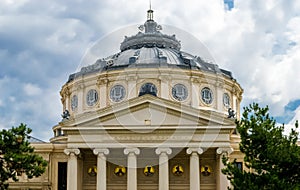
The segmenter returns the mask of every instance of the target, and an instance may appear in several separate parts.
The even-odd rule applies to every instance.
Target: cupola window
[[[98,100],[98,94],[96,90],[94,89],[90,89],[92,90],[89,90],[86,97],[86,101],[88,106],[94,106]]]
[[[110,94],[110,96],[111,100],[115,102],[119,102],[124,99],[125,95],[125,88],[121,85],[116,85],[111,89]]]
[[[206,87],[202,89],[201,92],[203,102],[207,104],[211,104],[213,100],[213,94],[211,90],[212,89],[210,89],[207,87]]]
[[[75,95],[73,95],[71,101],[71,108],[73,112],[78,106],[78,97]]]
[[[187,90],[186,86],[185,86],[182,84],[177,84],[173,86],[172,91],[172,95],[176,100],[181,101],[185,100],[187,98],[188,94],[188,90]]]
[[[144,94],[149,94],[155,96],[157,96],[157,89],[155,85],[151,83],[145,83],[145,85],[144,83],[140,89],[139,96],[146,95]]]
[[[228,94],[229,93],[224,93],[223,96],[223,105],[227,108],[231,107],[230,106],[230,98]]]

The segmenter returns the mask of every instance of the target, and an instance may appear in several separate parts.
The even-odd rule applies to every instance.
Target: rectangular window
[[[235,165],[236,166],[241,170],[243,170],[243,162],[236,162]]]
[[[58,162],[58,188],[56,189],[61,190],[67,190],[67,162]]]

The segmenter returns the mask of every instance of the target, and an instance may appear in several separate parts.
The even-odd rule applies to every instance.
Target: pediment
[[[228,118],[223,114],[207,110],[200,110],[172,101],[149,95],[145,95],[130,100],[115,104],[111,106],[92,112],[85,113],[63,123],[64,127],[70,127],[74,126],[79,127],[116,127],[120,126],[131,127],[164,126],[164,127],[185,126],[233,126],[235,122]]]

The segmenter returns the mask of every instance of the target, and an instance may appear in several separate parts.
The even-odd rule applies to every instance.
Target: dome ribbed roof
[[[145,32],[140,32],[133,36],[129,37],[125,36],[125,38],[121,44],[120,48],[120,52],[106,58],[97,60],[94,64],[81,68],[80,72],[70,75],[69,80],[70,81],[79,76],[89,73],[100,72],[108,70],[113,70],[122,69],[130,67],[176,67],[186,69],[200,70],[222,74],[230,78],[232,78],[231,72],[221,69],[215,64],[206,62],[199,57],[191,55],[180,50],[181,46],[180,41],[176,39],[175,35],[169,35],[161,33],[162,27],[153,20],[153,11],[148,9],[148,20],[138,28]]]

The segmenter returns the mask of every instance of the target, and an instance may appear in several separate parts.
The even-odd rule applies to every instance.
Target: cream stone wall
[[[119,84],[124,86],[126,90],[124,101],[137,97],[141,86],[145,83],[150,82],[157,86],[157,96],[165,99],[180,102],[172,97],[172,87],[176,84],[184,84],[188,90],[188,96],[186,100],[179,103],[189,105],[195,108],[202,109],[213,110],[224,113],[227,113],[227,108],[223,106],[223,94],[228,93],[230,97],[230,107],[236,111],[239,117],[239,105],[242,98],[241,94],[243,91],[236,81],[225,77],[201,71],[192,71],[180,69],[158,68],[134,69],[130,68],[128,69],[90,74],[87,76],[83,76],[64,85],[61,91],[63,108],[69,110],[72,116],[78,114],[103,108],[115,104],[110,98],[109,94],[112,87],[115,85]],[[88,106],[86,103],[86,95],[89,89],[93,89],[97,90],[99,99],[94,106]],[[202,101],[200,92],[205,86],[211,89],[213,93],[213,100],[212,104],[207,104]],[[73,95],[78,95],[78,106],[76,110],[72,111],[70,102]]]

